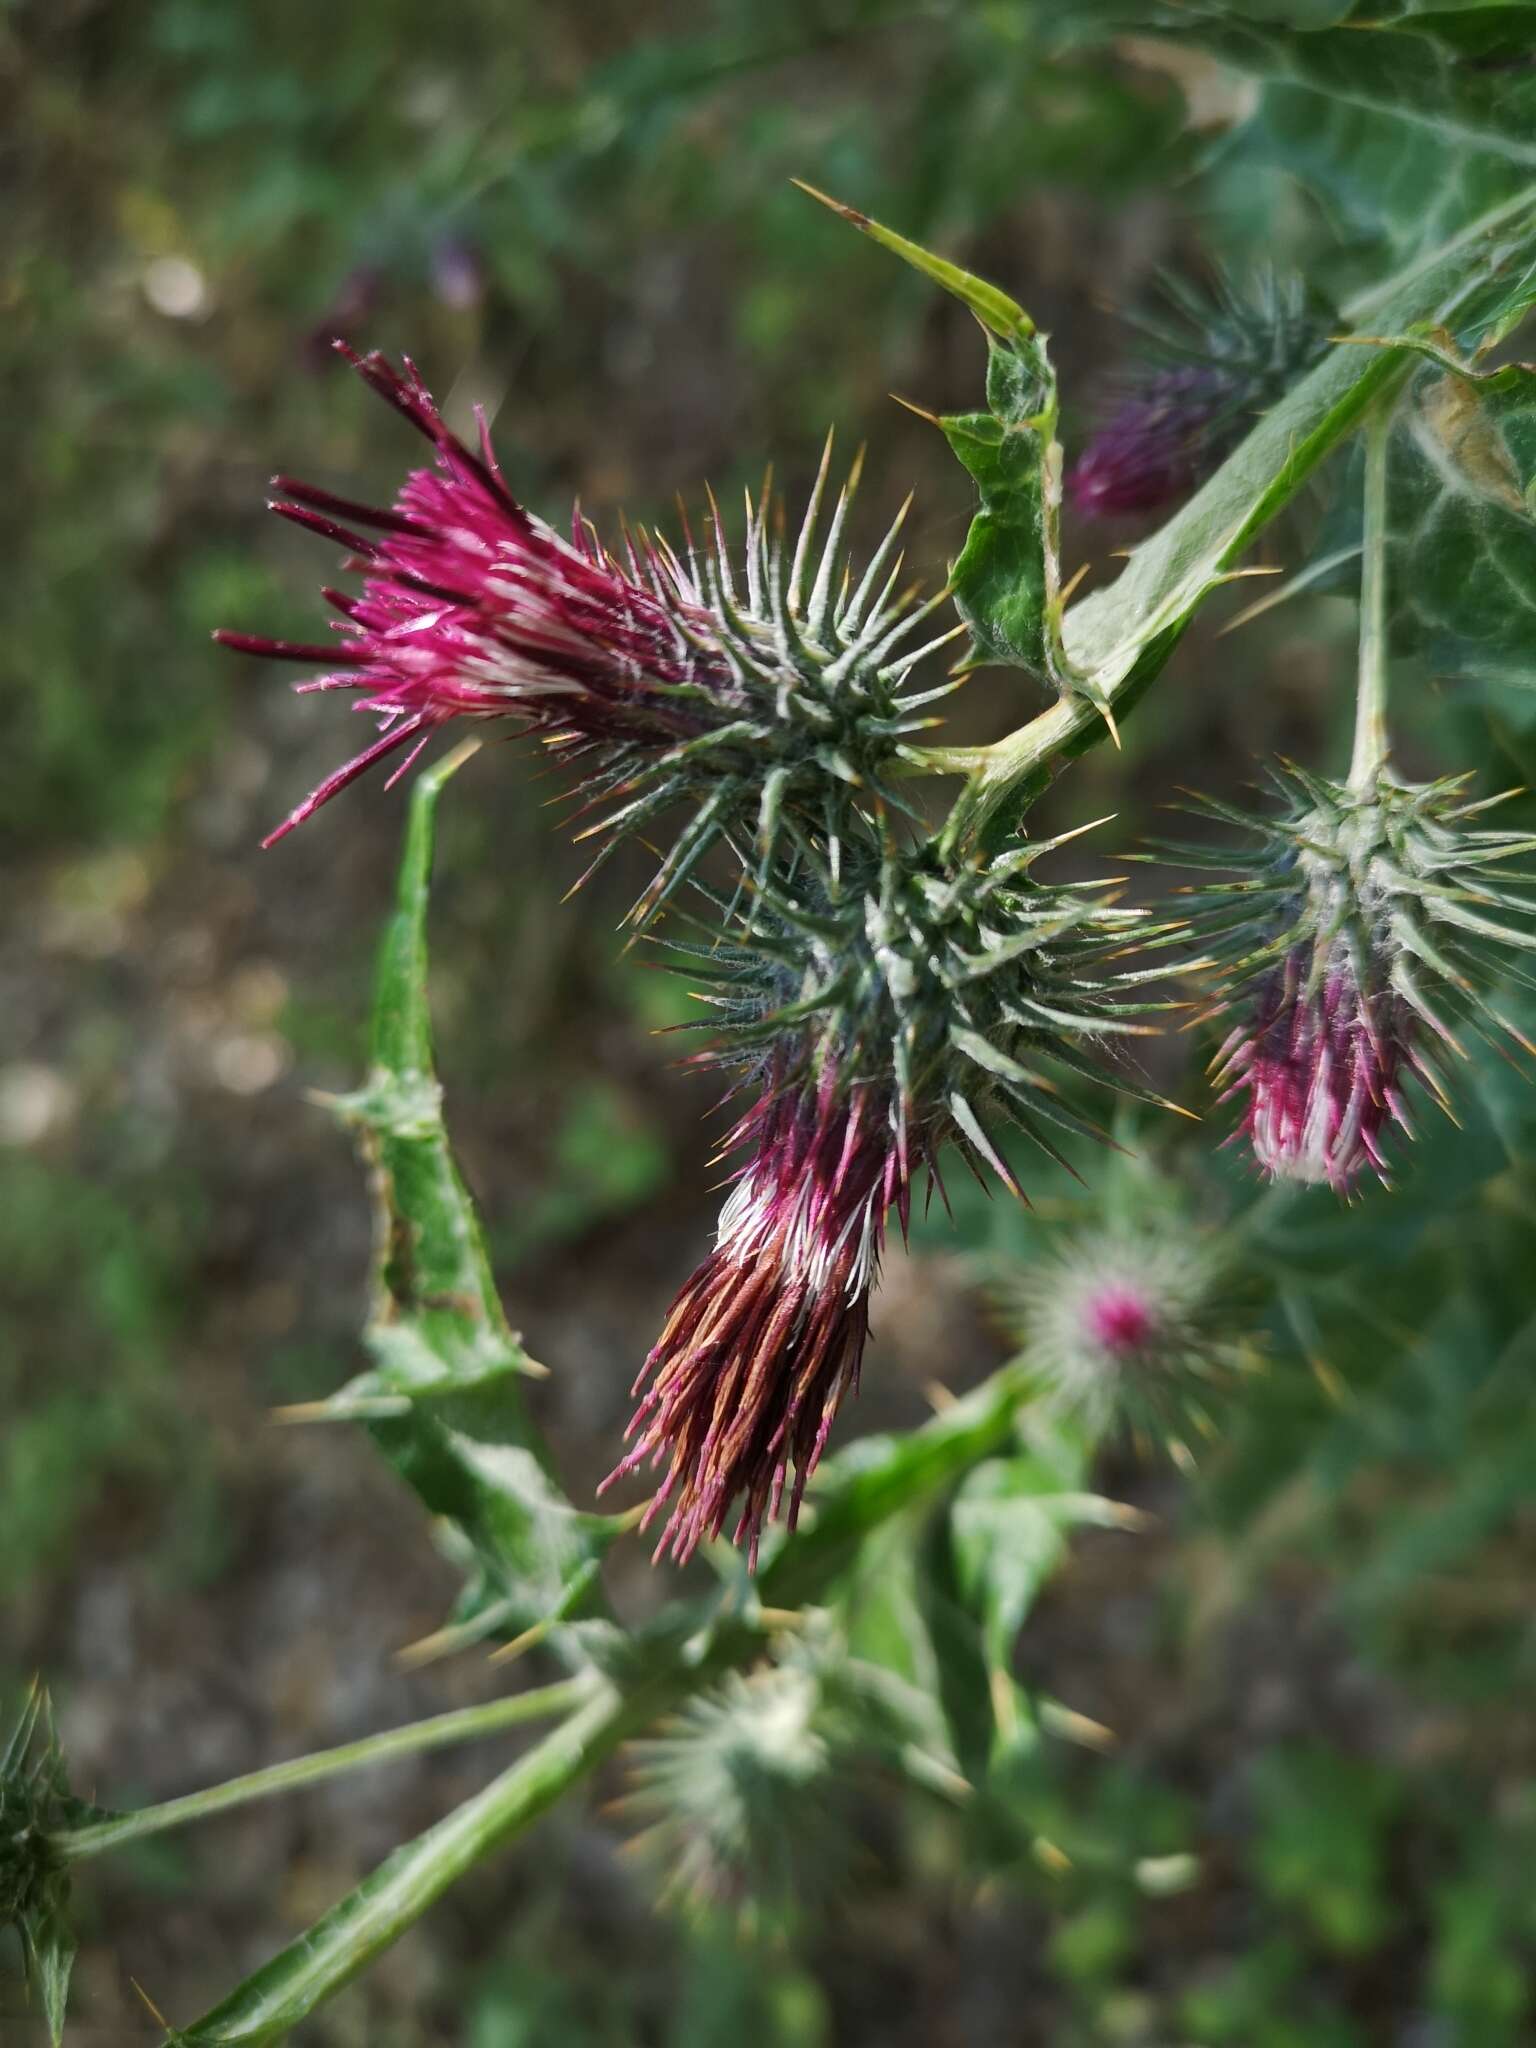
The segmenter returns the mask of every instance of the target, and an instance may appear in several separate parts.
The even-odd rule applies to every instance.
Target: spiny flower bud
[[[815,1670],[793,1664],[726,1678],[716,1690],[692,1702],[657,1736],[632,1745],[636,1783],[624,1803],[649,1825],[639,1840],[666,1872],[666,1892],[696,1907],[730,1911],[750,1923],[765,1912],[776,1915],[802,1903],[808,1890],[830,1887],[845,1837],[835,1820],[836,1762],[844,1731],[831,1723]]]
[[[1078,511],[1094,519],[1160,510],[1204,481],[1302,370],[1317,358],[1331,329],[1298,280],[1283,282],[1270,274],[1246,298],[1223,279],[1209,298],[1169,280],[1164,289],[1178,323],[1173,328],[1144,326],[1152,357],[1125,381],[1120,398],[1067,475],[1067,488]]]
[[[1259,1167],[1274,1178],[1328,1185],[1345,1195],[1366,1168],[1388,1177],[1385,1143],[1390,1124],[1410,1130],[1405,1085],[1416,1080],[1442,1108],[1449,1101],[1442,1056],[1463,1054],[1459,1024],[1527,1042],[1485,997],[1504,948],[1536,948],[1536,927],[1505,922],[1504,912],[1529,921],[1536,904],[1501,864],[1536,849],[1536,838],[1469,824],[1503,797],[1471,803],[1465,775],[1413,786],[1384,771],[1359,789],[1287,767],[1274,772],[1285,813],[1262,820],[1208,801],[1203,808],[1244,828],[1258,843],[1236,853],[1182,845],[1169,851],[1186,864],[1235,871],[1235,880],[1192,891],[1192,924],[1209,957],[1196,964],[1217,976],[1213,1012],[1235,1012],[1236,1020],[1213,1065],[1224,1097],[1245,1098],[1243,1129]]]
[[[950,1762],[928,1754],[936,1741],[928,1705],[881,1668],[856,1657],[830,1615],[804,1612],[791,1639],[775,1642],[773,1662],[746,1675],[734,1674],[689,1703],[654,1735],[629,1746],[633,1785],[622,1804],[647,1825],[635,1844],[660,1867],[668,1894],[697,1909],[729,1912],[750,1926],[768,1919],[778,1923],[835,1892],[847,1871],[854,1840],[853,1796],[879,1767],[910,1771],[915,1748],[954,1783]]]
[[[271,845],[373,765],[406,749],[402,774],[439,726],[456,719],[515,719],[581,768],[588,806],[618,805],[590,830],[635,832],[679,802],[694,807],[644,904],[652,909],[724,831],[746,822],[771,849],[781,817],[805,805],[821,823],[827,791],[855,791],[872,803],[926,719],[913,715],[928,696],[903,692],[911,668],[951,634],[918,648],[911,635],[947,594],[924,601],[900,586],[899,517],[861,576],[854,578],[841,553],[858,465],[818,539],[831,442],[792,554],[776,538],[777,507],[766,493],[749,511],[744,574],[739,589],[719,515],[713,507],[706,549],[642,533],[627,535],[621,564],[578,516],[569,541],[522,507],[505,487],[483,420],[478,454],[450,433],[412,363],[400,372],[377,353],[361,358],[337,343],[362,376],[433,444],[436,465],[410,473],[393,509],[373,509],[284,477],[273,510],[347,547],[366,574],[361,594],[324,593],[343,618],[335,645],[299,643],[225,631],[215,636],[238,651],[325,666],[299,690],[352,690],[383,728],[375,742],[324,781],[265,842]]]
[[[607,1484],[648,1461],[669,1464],[646,1520],[669,1511],[657,1552],[683,1559],[722,1530],[733,1502],[743,1502],[733,1535],[755,1560],[762,1529],[787,1500],[791,1526],[841,1400],[857,1383],[887,1213],[894,1208],[905,1231],[915,1174],[940,1185],[940,1154],[952,1145],[981,1177],[985,1169],[1019,1192],[997,1132],[1010,1124],[1055,1159],[1064,1159],[1052,1132],[1103,1138],[1059,1090],[1062,1074],[1139,1092],[1100,1061],[1103,1038],[1146,1030],[1138,987],[1154,970],[1125,970],[1119,958],[1141,931],[1140,913],[1117,908],[1095,884],[1039,885],[1028,872],[1052,840],[987,859],[950,863],[936,845],[840,848],[836,870],[805,862],[760,894],[750,920],[729,943],[682,949],[721,1012],[717,1045],[698,1059],[730,1070],[757,1098],[726,1143],[749,1151],[711,1253],[684,1287],[636,1385],[647,1389],[629,1432],[635,1443]]]
[[[1138,1439],[1160,1442],[1181,1462],[1188,1461],[1190,1436],[1209,1436],[1214,1426],[1205,1402],[1210,1391],[1252,1362],[1256,1354],[1243,1329],[1223,1262],[1210,1239],[1190,1226],[1169,1225],[1131,1229],[1085,1230],[1058,1243],[1004,1288],[1004,1308],[1028,1359],[1040,1374],[1049,1400],[1081,1418],[1094,1434],[1124,1422]]]

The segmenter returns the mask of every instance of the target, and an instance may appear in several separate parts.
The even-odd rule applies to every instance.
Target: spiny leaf
[[[843,202],[829,196],[804,181],[795,179],[798,188],[941,286],[967,306],[990,334],[1007,343],[1027,342],[1035,336],[1035,324],[1021,306],[999,288],[926,249]]]
[[[304,1419],[364,1420],[384,1456],[445,1525],[447,1541],[472,1580],[454,1615],[455,1632],[473,1632],[477,1616],[514,1634],[559,1618],[601,1613],[596,1566],[624,1522],[576,1510],[563,1494],[541,1437],[525,1410],[521,1381],[540,1372],[506,1321],[475,1209],[450,1150],[434,1066],[428,994],[426,929],[437,802],[442,785],[474,748],[471,744],[420,776],[414,786],[396,907],[381,948],[373,1017],[373,1065],[366,1087],[335,1105],[359,1141],[375,1199],[375,1254],[372,1299],[364,1340],[374,1364],[327,1401],[293,1412]]]
[[[1074,670],[1063,645],[1059,529],[1062,458],[1056,435],[1059,407],[1056,378],[1044,340],[1023,308],[998,288],[845,205],[802,185],[803,189],[969,306],[985,330],[988,348],[987,411],[942,416],[937,421],[957,458],[971,476],[981,501],[948,581],[955,605],[973,640],[973,663],[990,662],[1024,668],[1058,691],[1084,693],[1113,721],[1092,680]]]

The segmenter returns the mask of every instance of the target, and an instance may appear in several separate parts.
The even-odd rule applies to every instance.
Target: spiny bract
[[[1272,772],[1284,811],[1266,820],[1203,798],[1200,807],[1241,827],[1256,844],[1236,852],[1188,845],[1165,849],[1186,864],[1236,872],[1233,881],[1207,883],[1191,892],[1188,916],[1207,957],[1196,965],[1216,976],[1210,1013],[1235,1012],[1237,1020],[1213,1064],[1224,1097],[1246,1096],[1243,1127],[1258,1165],[1273,1177],[1328,1184],[1344,1194],[1367,1166],[1386,1179],[1385,1134],[1391,1122],[1411,1130],[1403,1085],[1412,1075],[1443,1108],[1449,1102],[1444,1056],[1464,1054],[1460,1026],[1528,1044],[1485,993],[1498,973],[1519,975],[1507,953],[1536,949],[1536,901],[1526,892],[1531,879],[1504,865],[1536,849],[1536,838],[1472,823],[1508,795],[1472,802],[1465,774],[1413,785],[1384,770],[1362,788],[1331,782],[1288,764]]]

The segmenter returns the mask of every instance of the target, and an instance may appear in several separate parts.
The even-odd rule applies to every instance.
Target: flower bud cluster
[[[1362,787],[1330,782],[1288,765],[1273,774],[1284,810],[1265,820],[1209,802],[1204,808],[1242,827],[1255,843],[1236,852],[1183,845],[1169,850],[1180,860],[1234,875],[1191,891],[1190,920],[1207,956],[1197,965],[1216,976],[1212,1010],[1234,1018],[1215,1063],[1217,1085],[1245,1104],[1242,1128],[1258,1166],[1273,1178],[1327,1184],[1344,1195],[1367,1168],[1386,1180],[1389,1127],[1411,1128],[1407,1086],[1415,1082],[1442,1108],[1450,1098],[1447,1059],[1464,1053],[1463,1028],[1526,1043],[1488,997],[1503,955],[1536,947],[1536,900],[1505,864],[1536,849],[1536,838],[1475,823],[1498,799],[1470,801],[1465,776],[1409,785],[1383,770]]]

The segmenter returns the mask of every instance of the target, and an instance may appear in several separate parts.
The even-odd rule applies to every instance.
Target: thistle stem
[[[1369,414],[1364,429],[1365,463],[1363,513],[1364,517],[1359,629],[1359,659],[1354,742],[1348,785],[1356,793],[1368,792],[1376,783],[1387,758],[1386,709],[1389,659],[1387,616],[1388,461],[1393,407],[1385,399]]]
[[[560,1714],[583,1705],[593,1696],[592,1680],[577,1678],[514,1694],[478,1706],[446,1713],[310,1755],[280,1763],[173,1800],[50,1835],[51,1848],[66,1860],[82,1860],[220,1812],[377,1763],[478,1738],[521,1723]]]

